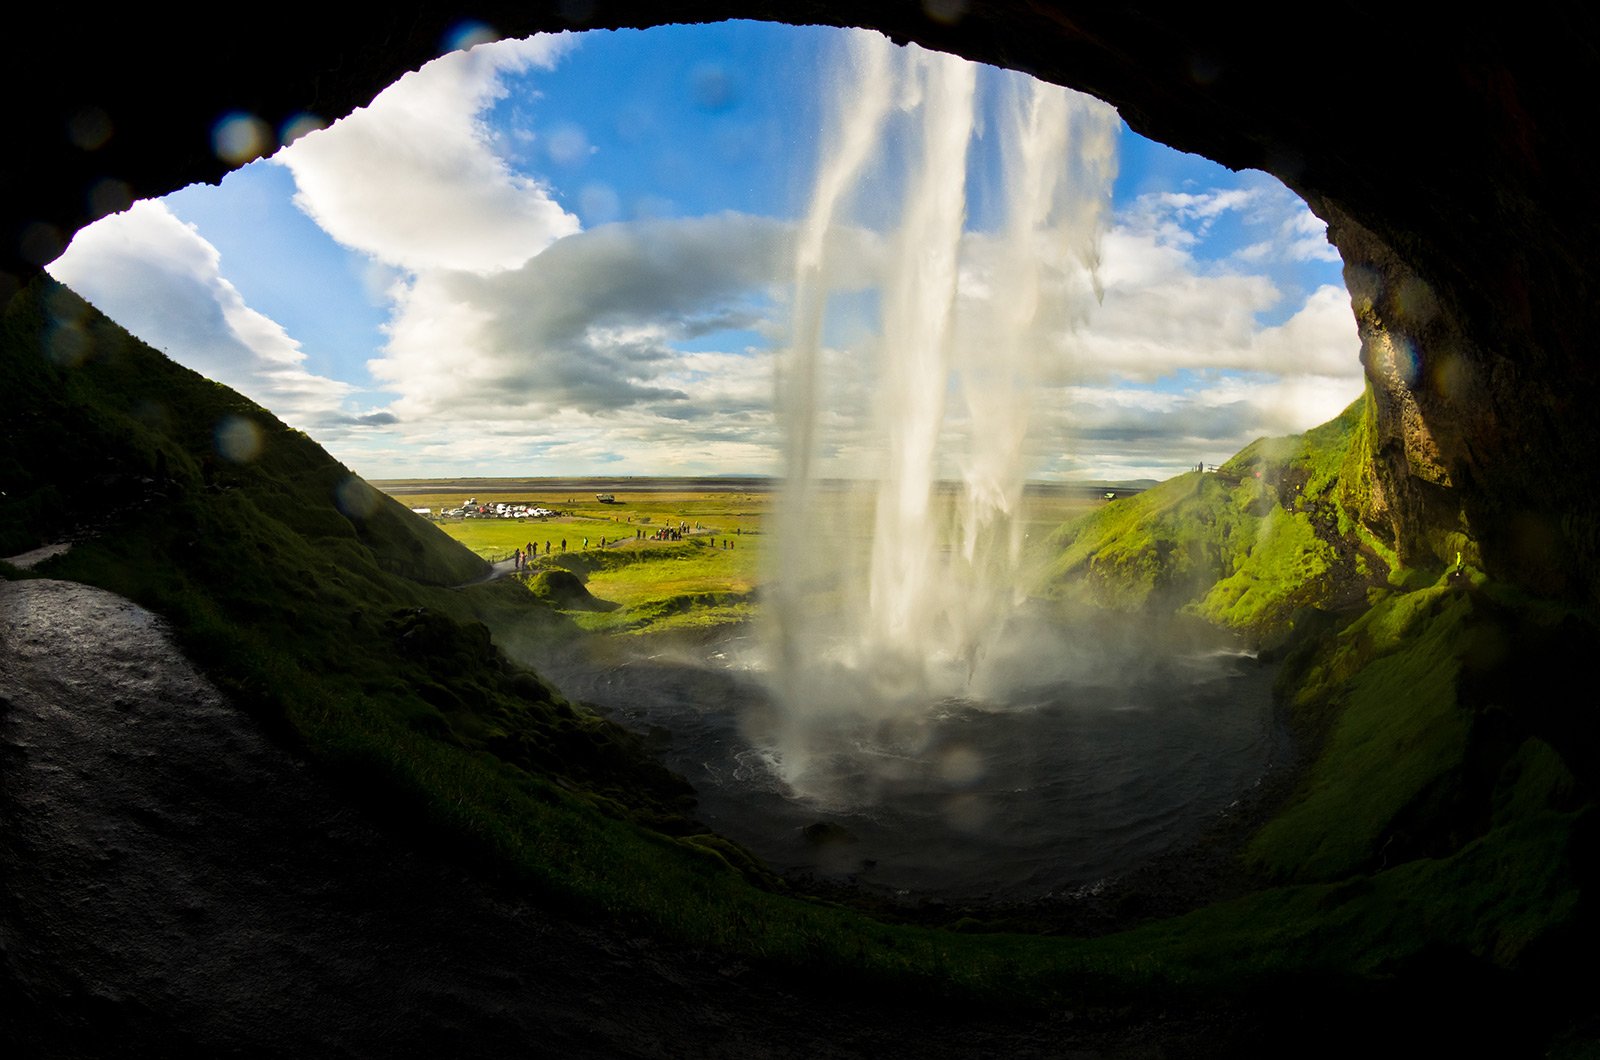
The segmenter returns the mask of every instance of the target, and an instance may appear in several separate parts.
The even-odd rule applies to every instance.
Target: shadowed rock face
[[[737,17],[875,27],[895,37],[1032,73],[1110,100],[1140,132],[1231,166],[1266,169],[1306,197],[1342,253],[1379,414],[1374,456],[1383,488],[1368,517],[1396,535],[1404,557],[1452,559],[1464,531],[1476,540],[1487,569],[1544,591],[1594,600],[1600,593],[1600,518],[1593,490],[1600,384],[1591,347],[1600,334],[1600,213],[1588,206],[1597,166],[1581,157],[1592,95],[1585,83],[1600,47],[1600,17],[1572,4],[1507,15],[1452,13],[1447,23],[1379,4],[1282,10],[1271,20],[1197,6],[1156,14],[1127,5],[1038,0],[855,0],[683,0],[668,7],[625,0],[539,0],[476,5],[470,13],[504,35]],[[323,6],[276,5],[236,35],[208,22],[140,18],[132,9],[89,21],[60,6],[8,19],[6,79],[9,137],[0,175],[0,297],[54,256],[78,227],[136,197],[160,195],[194,181],[216,181],[229,166],[214,155],[209,134],[219,116],[239,109],[276,127],[301,111],[333,119],[364,103],[394,79],[436,55],[460,12],[451,4],[414,0],[371,20]]]

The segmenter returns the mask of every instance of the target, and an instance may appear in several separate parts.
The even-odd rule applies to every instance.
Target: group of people
[[[526,569],[531,560],[539,554],[538,546],[529,541],[525,547],[516,549],[514,553],[514,570],[521,571]],[[550,554],[552,542],[546,541],[544,550],[546,555]],[[561,542],[561,551],[566,551],[566,542],[564,538]]]
[[[690,530],[685,521],[676,527],[659,528],[647,538],[644,529],[636,529],[635,540],[676,541],[683,540]],[[513,554],[514,570],[521,571],[528,569],[533,559],[541,554],[538,545],[529,541],[524,547],[516,549]],[[733,540],[725,536],[719,547],[714,536],[711,540],[712,548],[733,549]],[[551,539],[544,543],[543,554],[548,556],[557,545]],[[608,540],[602,536],[597,547],[604,548],[620,539]],[[559,542],[559,551],[565,553],[568,548],[568,541],[563,537]],[[589,547],[589,538],[583,537],[581,547],[586,551]],[[735,528],[735,534],[742,533],[741,529]],[[697,522],[696,529],[701,527]]]

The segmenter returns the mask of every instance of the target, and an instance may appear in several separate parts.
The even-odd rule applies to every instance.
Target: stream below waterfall
[[[930,702],[921,716],[872,721],[843,719],[827,738],[810,737],[828,781],[822,790],[798,790],[785,780],[776,706],[767,692],[757,637],[740,632],[707,644],[672,648],[616,637],[600,643],[588,659],[541,663],[563,690],[651,737],[658,756],[696,786],[701,821],[749,849],[779,872],[850,884],[897,900],[1020,901],[1081,893],[1194,841],[1273,766],[1290,758],[1290,740],[1274,715],[1271,692],[1274,670],[1221,635],[1168,635],[1145,624],[1033,623],[1025,636],[1005,639],[1028,665],[1002,693]]]

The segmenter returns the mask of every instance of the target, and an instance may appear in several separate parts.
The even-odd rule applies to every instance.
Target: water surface
[[[571,694],[605,708],[624,724],[654,734],[662,759],[692,782],[700,795],[699,817],[779,870],[850,882],[902,898],[1021,900],[1088,888],[1191,842],[1289,749],[1271,709],[1272,670],[1220,636],[1172,636],[1146,625],[1035,622],[1004,641],[988,672],[1011,670],[1012,680],[928,703],[920,711],[883,717],[833,716],[825,734],[811,729],[807,782],[796,785],[782,757],[784,722],[766,691],[759,646],[752,636],[735,636],[694,648],[630,650],[625,637],[605,643],[606,659],[555,668],[551,675]],[[835,684],[827,660],[817,661],[814,683],[820,694]]]

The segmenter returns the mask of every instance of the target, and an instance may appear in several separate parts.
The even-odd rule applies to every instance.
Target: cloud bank
[[[181,363],[248,396],[296,426],[331,425],[346,417],[340,406],[356,389],[353,385],[311,373],[304,367],[305,351],[278,324],[247,306],[238,291],[222,276],[220,253],[191,226],[180,221],[159,201],[145,201],[82,230],[65,253],[48,267],[51,274],[128,329]]]
[[[313,435],[370,476],[766,472],[778,468],[774,395],[793,272],[793,221],[737,214],[617,223],[583,231],[542,177],[517,172],[490,116],[510,73],[549,72],[573,52],[575,37],[543,37],[450,55],[397,82],[365,109],[279,153],[297,183],[296,202],[331,238],[370,257],[391,310],[384,346],[367,363],[365,376],[332,379],[309,372],[300,342],[244,302],[213,245],[158,203],[145,203],[85,230],[50,271],[175,359],[240,390]],[[1056,291],[1051,367],[1039,381],[1037,473],[1158,478],[1200,460],[1219,461],[1259,435],[1300,431],[1335,414],[1361,391],[1357,336],[1346,294],[1336,283],[1300,281],[1336,258],[1319,221],[1283,186],[1253,174],[1236,186],[1153,192],[1136,198],[1115,219],[1102,245],[1098,304],[1081,291]],[[860,292],[882,255],[883,237],[857,231],[840,239],[831,266],[842,289],[828,336],[828,474],[856,474],[872,463],[858,441],[876,381],[861,375],[859,350],[873,342],[874,297]],[[969,303],[1002,296],[978,246],[960,286]],[[584,129],[568,120],[549,152],[580,150]]]
[[[513,172],[497,149],[494,133],[480,116],[487,107],[505,94],[504,75],[536,68],[551,70],[576,39],[567,35],[537,37],[449,54],[396,81],[369,105],[325,130],[307,135],[278,154],[274,160],[292,170],[299,191],[294,201],[336,241],[406,270],[445,269],[487,272],[517,267],[556,240],[579,230],[578,219],[556,203],[547,184]]]

